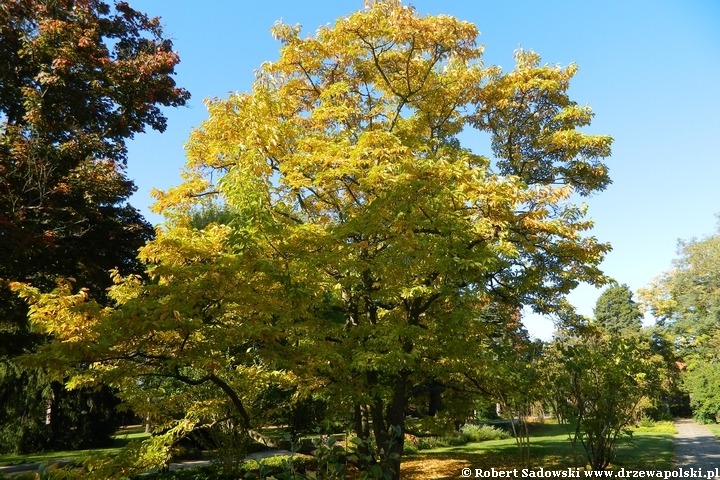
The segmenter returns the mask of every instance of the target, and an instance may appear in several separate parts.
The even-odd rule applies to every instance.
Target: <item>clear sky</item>
[[[589,206],[588,216],[597,223],[591,234],[614,247],[603,264],[604,272],[635,290],[672,266],[677,240],[714,234],[720,208],[720,2],[715,0],[651,1],[605,0],[521,0],[420,0],[409,2],[422,14],[448,14],[474,23],[482,33],[478,41],[486,46],[484,61],[511,70],[513,52],[518,46],[538,52],[545,63],[565,65],[574,61],[580,68],[571,86],[570,95],[579,104],[589,104],[597,115],[586,131],[614,136],[613,155],[607,161],[613,183],[606,191],[584,200]],[[363,7],[363,0],[209,0],[204,2],[169,0],[130,0],[132,7],[160,18],[181,59],[175,81],[193,94],[188,107],[167,110],[168,128],[164,135],[153,132],[138,136],[130,145],[128,172],[139,188],[130,201],[154,224],[163,220],[149,212],[150,190],[178,184],[184,160],[183,145],[192,129],[208,117],[202,101],[210,97],[226,97],[229,92],[248,91],[261,62],[277,59],[279,46],[268,30],[279,19],[291,24],[300,23],[306,33]],[[600,290],[582,285],[569,297],[581,314],[590,315]],[[553,329],[552,321],[529,315],[524,322],[532,335],[549,340]],[[490,155],[490,146],[468,135],[466,144],[477,153]]]

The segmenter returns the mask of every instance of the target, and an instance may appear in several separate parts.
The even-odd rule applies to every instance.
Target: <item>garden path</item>
[[[675,445],[675,467],[690,468],[701,468],[703,472],[699,472],[703,478],[720,478],[720,442],[710,431],[706,426],[698,424],[690,419],[679,419],[675,421],[675,426],[678,432],[674,437]],[[715,472],[714,476],[708,477],[709,472]]]

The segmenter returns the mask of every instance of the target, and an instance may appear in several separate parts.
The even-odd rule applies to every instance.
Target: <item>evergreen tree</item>
[[[608,287],[601,295],[598,299],[594,311],[594,323],[611,332],[639,332],[642,326],[642,314],[637,303],[633,299],[633,294],[627,284]]]

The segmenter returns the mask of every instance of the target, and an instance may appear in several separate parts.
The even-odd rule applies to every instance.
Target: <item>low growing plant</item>
[[[466,444],[467,440],[461,436],[445,436],[443,437],[424,437],[419,440],[417,444],[417,450],[423,450],[455,446],[461,446]]]
[[[511,437],[509,433],[503,430],[487,425],[482,425],[482,426],[471,424],[465,424],[460,430],[459,435],[468,442],[478,442],[490,440],[494,440],[507,439]]]

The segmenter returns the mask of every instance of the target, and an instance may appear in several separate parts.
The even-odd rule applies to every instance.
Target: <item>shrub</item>
[[[689,367],[684,379],[684,388],[691,394],[690,399],[690,404],[693,410],[693,417],[699,423],[716,423],[720,417],[720,364],[702,361],[698,361]]]
[[[134,480],[235,480],[241,478],[253,479],[274,477],[279,478],[305,478],[298,475],[310,470],[317,470],[317,462],[315,458],[302,455],[278,456],[270,457],[259,460],[250,460],[243,463],[239,470],[233,473],[225,470],[218,464],[211,464],[206,466],[161,473],[156,473],[133,477]]]
[[[661,421],[656,421],[652,420],[648,422],[640,422],[635,431],[641,432],[645,432],[659,434],[676,434],[677,431],[674,425],[673,421],[669,421],[665,420]]]
[[[466,444],[467,440],[461,436],[446,436],[444,437],[426,437],[420,438],[417,444],[417,450],[423,450],[455,446],[460,446]]]
[[[468,442],[467,441],[464,437],[460,436],[452,436],[448,437],[444,437],[446,442],[449,446],[459,446],[464,445]]]
[[[655,426],[656,422],[652,419],[648,417],[642,417],[638,422],[638,427],[645,428],[651,428]]]
[[[465,442],[477,442],[489,440],[497,440],[510,438],[510,434],[503,430],[487,425],[480,426],[471,424],[465,424],[460,430],[460,436],[465,439]]]
[[[230,480],[233,478],[221,472],[219,465],[212,464],[207,466],[185,469],[175,471],[159,473],[153,473],[145,475],[137,475],[132,477],[133,480]]]
[[[403,454],[406,455],[414,455],[418,453],[418,447],[414,445],[411,443],[404,443],[403,448]]]

